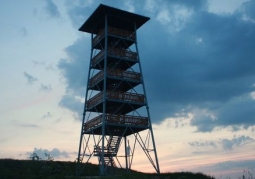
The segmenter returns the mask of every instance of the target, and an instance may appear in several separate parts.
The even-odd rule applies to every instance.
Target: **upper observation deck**
[[[101,4],[98,7],[81,27],[80,27],[79,31],[81,31],[94,34],[99,34],[100,30],[104,28],[106,24],[105,23],[105,18],[107,15],[107,25],[122,29],[129,30],[127,31],[132,31],[136,30],[134,28],[138,29],[151,18],[147,17],[133,13],[125,11],[115,8]]]

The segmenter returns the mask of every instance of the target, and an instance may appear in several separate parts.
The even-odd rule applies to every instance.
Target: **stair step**
[[[104,166],[105,164],[106,168],[108,167],[117,167],[116,163],[115,162],[113,157],[116,157],[119,149],[120,144],[122,137],[123,136],[110,136],[106,147],[105,148],[106,151],[104,153]],[[98,148],[96,147],[94,151],[94,155],[98,156],[100,159],[101,157],[102,150],[99,146]]]

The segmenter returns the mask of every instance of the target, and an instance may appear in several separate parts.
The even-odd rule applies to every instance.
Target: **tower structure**
[[[106,175],[110,173],[117,167],[125,168],[128,171],[131,167],[133,162],[136,146],[140,145],[140,149],[144,152],[155,171],[160,174],[159,166],[154,138],[150,117],[148,104],[137,43],[137,30],[150,19],[147,17],[143,16],[100,4],[79,30],[91,34],[91,52],[83,116],[78,154],[78,163],[81,164],[77,171],[79,175],[86,168],[86,164],[94,157],[98,159],[100,175]]]

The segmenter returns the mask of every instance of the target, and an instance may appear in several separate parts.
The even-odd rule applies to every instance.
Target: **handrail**
[[[94,118],[93,119],[88,121],[85,123],[84,122],[83,129],[84,130],[88,130],[89,128],[97,126],[102,123],[102,115],[98,116]]]
[[[110,35],[114,35],[125,38],[133,40],[135,40],[135,34],[134,32],[122,29],[110,26],[108,26],[108,34]],[[101,31],[100,29],[98,33],[93,39],[93,45],[95,45],[101,38],[102,37],[105,35],[105,29],[101,29]]]
[[[141,79],[141,74],[136,72],[126,71],[119,69],[107,69],[107,75],[111,77],[115,77],[123,79],[130,80],[140,81]],[[91,78],[89,82],[89,87],[90,87],[96,84],[96,83],[104,78],[104,72],[103,70],[101,71]]]
[[[106,146],[103,148],[103,150],[102,150],[101,146],[97,145],[95,145],[94,148],[93,153],[94,151],[94,155],[100,155],[102,152],[104,150],[104,154],[106,155],[110,155],[113,156],[117,154],[116,151],[113,151],[115,150]]]
[[[93,56],[92,62],[92,66],[94,66],[97,62],[101,60],[104,55],[104,51],[103,50],[101,51],[94,57]]]
[[[148,126],[149,122],[148,124],[149,118],[147,117],[136,116],[124,115],[120,115],[106,114],[105,117],[105,121],[106,123],[117,124],[133,125],[140,126]],[[98,116],[85,123],[84,122],[84,126],[83,130],[85,131],[97,126],[101,124],[103,120],[103,116],[102,114]]]
[[[130,59],[137,60],[137,54],[138,53],[127,50],[124,50],[116,48],[110,48],[108,51],[108,55],[116,56],[119,57],[126,58]]]
[[[138,80],[139,82],[141,78],[141,74],[136,72],[126,71],[118,69],[117,70],[115,69],[113,70],[108,70],[107,73],[109,76],[117,77],[121,77],[123,79],[134,80]]]
[[[108,55],[116,57],[118,57],[131,60],[137,61],[137,54],[138,53],[127,50],[124,50],[116,48],[109,48],[108,51]],[[104,54],[104,50],[100,51],[94,58],[93,56],[92,62],[92,66],[93,66],[103,58]]]
[[[114,35],[120,36],[121,37],[128,38],[134,40],[135,40],[135,36],[134,32],[118,28],[110,26],[108,26],[108,33]]]
[[[96,104],[102,101],[103,101],[103,92],[102,92],[98,93],[98,94],[94,96],[90,99],[87,101],[87,108],[90,108],[91,106]]]
[[[114,91],[115,92],[109,91],[107,91],[106,94],[106,98],[110,100],[114,100],[115,99],[125,101],[136,102],[140,103],[144,103],[145,99],[144,95],[135,93],[124,92],[120,92]],[[101,92],[99,93],[87,101],[87,108],[89,108],[98,103],[99,103],[103,101],[103,92]]]
[[[101,71],[91,78],[89,82],[89,87],[91,87],[99,81],[103,79],[104,75],[104,71],[103,70]]]

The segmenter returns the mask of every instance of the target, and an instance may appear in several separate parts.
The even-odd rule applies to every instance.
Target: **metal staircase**
[[[110,136],[108,140],[107,146],[103,149],[105,149],[103,159],[104,157],[104,163],[105,169],[107,173],[112,172],[113,169],[117,167],[117,166],[114,160],[114,157],[116,157],[118,152],[122,137],[123,136]],[[101,147],[97,145],[94,149],[94,155],[97,156],[98,156],[100,162],[101,161],[102,163],[102,158],[101,160],[102,154],[101,156],[102,151]]]
[[[118,151],[122,136],[110,136],[109,139],[107,146],[107,152],[112,153],[113,156],[117,156],[116,155]]]

